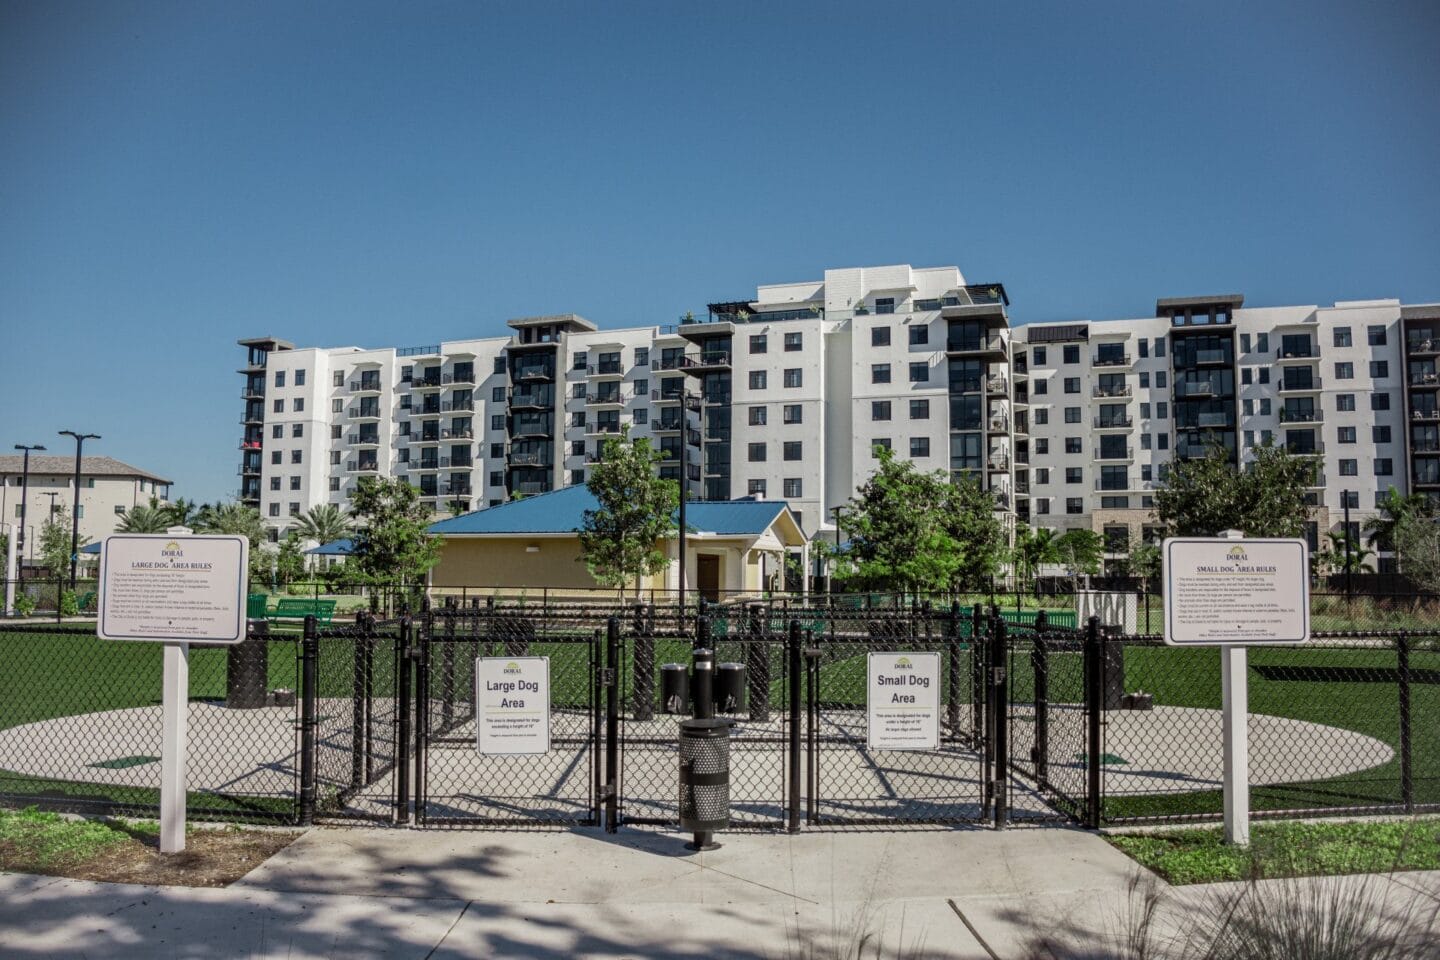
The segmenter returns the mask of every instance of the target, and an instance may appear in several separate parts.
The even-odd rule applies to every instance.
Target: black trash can
[[[746,709],[747,686],[747,669],[744,664],[732,662],[717,663],[715,685],[715,697],[716,711],[722,713],[737,713]]]
[[[729,826],[730,740],[731,721],[723,718],[681,720],[679,726],[679,818],[682,829],[692,832],[695,837],[690,849],[708,850],[717,848],[712,834]]]
[[[661,666],[661,684],[663,712],[667,714],[684,714],[689,712],[690,699],[689,688],[689,672],[685,665],[676,663],[668,663]]]

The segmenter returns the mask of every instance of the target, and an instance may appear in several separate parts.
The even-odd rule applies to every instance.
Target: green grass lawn
[[[1110,843],[1173,884],[1189,884],[1279,877],[1385,873],[1394,870],[1440,870],[1440,820],[1414,820],[1391,822],[1323,823],[1264,823],[1252,825],[1249,848],[1224,844],[1221,828],[1188,829],[1144,834],[1118,834],[1107,837]]]

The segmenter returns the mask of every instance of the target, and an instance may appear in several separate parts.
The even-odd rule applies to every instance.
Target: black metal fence
[[[426,825],[676,824],[678,720],[691,710],[683,678],[697,643],[715,649],[721,675],[717,713],[732,720],[731,815],[736,827],[765,828],[865,824],[1077,821],[1088,825],[1217,819],[1222,814],[1219,651],[1166,647],[1158,635],[1056,624],[1048,613],[905,600],[846,606],[822,599],[696,607],[554,599],[543,606],[488,598],[385,620],[363,612],[352,621],[290,631],[258,621],[246,643],[227,649],[192,646],[189,785],[192,816],[226,820],[415,823]],[[1401,599],[1379,619],[1404,629],[1319,631],[1305,648],[1255,648],[1248,655],[1251,801],[1256,817],[1322,813],[1399,813],[1440,809],[1440,631],[1424,629],[1415,606]],[[98,641],[90,625],[8,624],[0,633],[0,803],[82,811],[153,815],[158,810],[160,653],[158,645]],[[486,756],[477,749],[475,678],[479,657],[549,657],[551,750],[534,756]],[[882,749],[870,737],[867,691],[869,657],[935,656],[940,707],[938,744],[920,749]],[[1378,611],[1341,603],[1333,613],[1350,621]]]

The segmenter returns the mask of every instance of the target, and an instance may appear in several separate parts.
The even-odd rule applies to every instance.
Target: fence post
[[[433,634],[433,616],[428,599],[422,602],[423,614],[414,646],[415,672],[414,765],[414,780],[413,785],[415,820],[423,824],[426,815],[427,795],[428,744],[431,732],[430,657]]]
[[[1087,733],[1086,766],[1087,771],[1086,826],[1098,830],[1101,824],[1102,804],[1101,750],[1102,746],[1101,728],[1104,687],[1104,654],[1099,628],[1099,617],[1093,616],[1088,619],[1085,627],[1084,646],[1085,694]]]
[[[694,644],[694,649],[711,649],[711,620],[708,614],[702,612],[696,616],[696,632]]]
[[[991,644],[991,681],[993,688],[993,715],[992,728],[994,761],[994,827],[1002,830],[1007,824],[1009,779],[1008,766],[1008,650],[1005,620],[996,616]]]
[[[1031,657],[1034,693],[1035,727],[1035,743],[1033,760],[1036,781],[1042,788],[1048,785],[1048,729],[1049,707],[1048,680],[1048,646],[1044,634],[1048,626],[1047,612],[1042,609],[1036,614],[1034,641]]]
[[[393,820],[398,823],[409,823],[410,777],[411,772],[412,644],[413,623],[408,614],[401,617],[401,630],[396,659],[397,684],[396,705],[396,778],[395,804]]]
[[[301,648],[301,739],[299,821],[302,826],[313,825],[317,800],[316,755],[317,700],[318,696],[317,669],[319,648],[317,619],[314,615],[307,615],[304,622],[304,631]]]
[[[750,719],[756,722],[768,722],[770,718],[770,688],[771,672],[770,645],[768,641],[763,605],[754,604],[749,607],[749,640],[745,645],[745,655]],[[792,623],[792,629],[798,629],[798,623]]]
[[[1397,639],[1397,666],[1398,682],[1401,797],[1407,814],[1414,812],[1412,720],[1410,654],[1410,640],[1408,633],[1402,632]]]
[[[958,601],[952,601],[946,627],[947,672],[946,693],[947,718],[951,737],[959,736],[959,699],[962,680],[960,664],[960,618]]]
[[[789,626],[787,649],[788,662],[789,724],[788,738],[789,764],[788,833],[798,833],[800,829],[801,753],[800,749],[801,651],[801,630],[799,621],[791,619]]]
[[[655,699],[655,653],[654,636],[648,628],[644,604],[637,600],[633,608],[632,637],[633,650],[632,671],[632,713],[636,721],[648,721],[652,719]]]
[[[619,620],[613,616],[607,619],[605,682],[606,686],[606,736],[605,746],[606,780],[605,797],[606,805],[605,830],[610,833],[616,833],[618,828],[619,724]]]

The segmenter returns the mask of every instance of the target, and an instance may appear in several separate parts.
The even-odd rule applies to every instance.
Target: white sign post
[[[1165,643],[1175,646],[1219,646],[1221,654],[1224,830],[1227,843],[1249,844],[1248,721],[1247,647],[1251,645],[1294,645],[1308,642],[1310,627],[1308,544],[1302,539],[1245,539],[1240,531],[1226,531],[1221,538],[1168,538],[1163,543],[1165,626]]]
[[[550,748],[550,689],[548,657],[482,658],[476,660],[476,721],[477,749],[481,755],[533,755],[549,753]]]
[[[186,792],[185,760],[188,710],[189,643],[234,644],[244,641],[249,541],[244,536],[195,536],[187,528],[173,528],[165,534],[111,534],[103,540],[100,567],[97,634],[103,640],[163,641],[161,811],[160,852],[179,853],[185,848]]]
[[[932,652],[871,653],[867,654],[867,746],[873,750],[933,750],[939,747],[940,654]]]

